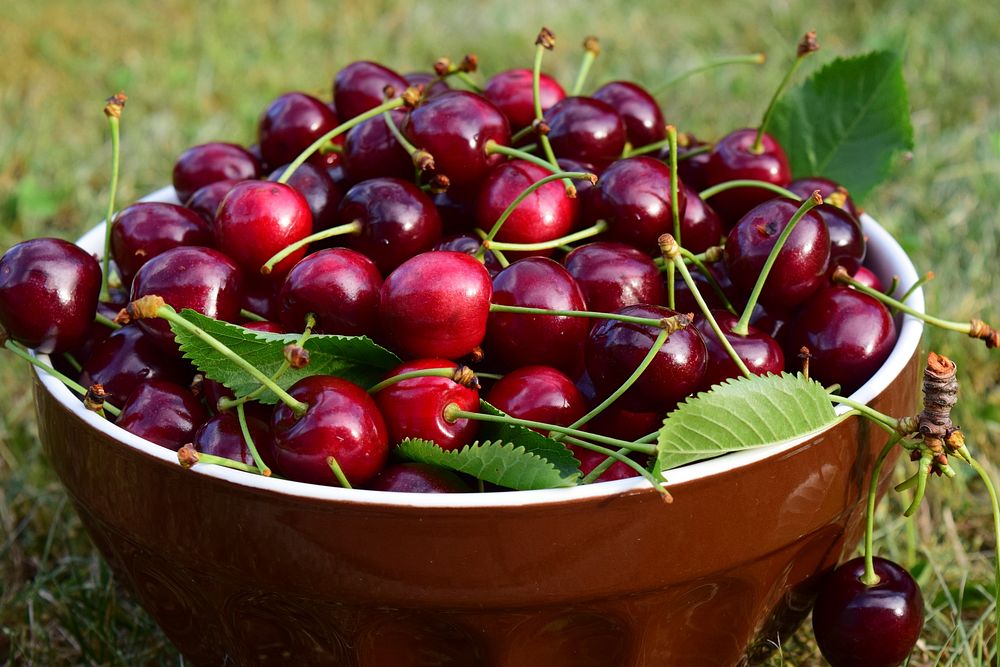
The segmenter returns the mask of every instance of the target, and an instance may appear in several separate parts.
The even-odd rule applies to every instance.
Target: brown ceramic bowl
[[[669,474],[674,504],[666,504],[640,478],[560,490],[479,494],[420,495],[351,490],[263,478],[212,466],[181,469],[174,453],[134,436],[86,411],[72,393],[48,376],[37,375],[34,389],[41,440],[99,550],[179,649],[195,665],[271,665],[582,667],[653,666],[717,667],[755,661],[795,628],[810,611],[816,578],[852,551],[861,533],[866,476],[886,435],[866,421],[852,418],[813,437],[694,464]],[[899,341],[884,367],[853,397],[895,416],[916,411],[921,323],[907,316],[901,320]],[[884,279],[897,274],[906,286],[918,276],[895,240],[869,218],[863,222],[870,241],[869,266]],[[102,232],[99,228],[80,241],[85,248],[97,250]],[[923,308],[921,292],[910,303]],[[152,196],[169,201],[170,190]]]

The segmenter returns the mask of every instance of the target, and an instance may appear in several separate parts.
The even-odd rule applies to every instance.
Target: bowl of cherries
[[[919,590],[906,570],[871,553],[872,515],[901,451],[918,464],[910,481],[916,508],[931,473],[953,475],[949,460],[977,465],[947,415],[957,390],[954,363],[919,351],[924,319],[997,345],[997,332],[980,320],[954,324],[924,315],[921,279],[901,247],[828,173],[805,173],[782,147],[814,140],[795,125],[794,99],[828,94],[823,78],[850,76],[854,60],[832,62],[797,91],[777,92],[760,125],[707,143],[675,131],[649,89],[619,80],[582,94],[600,44],[588,37],[580,75],[569,91],[541,70],[555,37],[543,28],[535,44],[534,65],[481,78],[474,55],[405,76],[377,63],[358,60],[335,73],[331,101],[290,91],[264,107],[253,147],[217,142],[190,147],[175,162],[171,185],[119,210],[112,189],[107,219],[74,244],[50,238],[20,242],[0,257],[0,318],[5,348],[36,366],[34,385],[41,441],[88,531],[114,571],[193,664],[448,665],[732,665],[759,661],[812,611],[819,645],[832,665],[895,665],[905,661],[920,635],[924,612]],[[123,94],[105,106],[116,152]],[[818,47],[811,33],[799,44],[792,69]],[[865,557],[839,565],[865,534]]]

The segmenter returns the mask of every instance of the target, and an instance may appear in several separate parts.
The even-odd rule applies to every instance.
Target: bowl
[[[674,503],[668,504],[640,478],[555,490],[431,495],[352,490],[260,477],[214,466],[179,467],[175,453],[132,435],[87,411],[69,390],[42,372],[33,378],[40,439],[87,530],[114,571],[188,660],[197,665],[301,664],[369,667],[466,666],[719,666],[752,663],[770,651],[808,615],[818,578],[853,551],[862,531],[867,477],[886,434],[865,419],[851,418],[810,437],[696,463],[668,473]],[[899,339],[886,363],[853,397],[896,417],[916,412],[922,323],[906,315],[899,320]],[[870,243],[867,265],[884,280],[895,274],[907,286],[918,277],[901,247],[867,215],[862,222]],[[104,227],[97,227],[79,241],[87,250],[100,252]],[[174,201],[172,188],[150,194],[147,200]],[[923,295],[918,289],[908,303],[922,311]]]

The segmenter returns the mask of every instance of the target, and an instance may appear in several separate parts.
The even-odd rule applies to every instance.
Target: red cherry
[[[557,369],[548,366],[534,365],[517,369],[503,376],[490,390],[486,398],[487,402],[512,417],[568,427],[587,412],[586,400],[569,377]]]
[[[233,412],[219,413],[205,421],[195,434],[192,442],[199,453],[208,454],[240,462],[246,465],[256,465],[245,440],[237,417]],[[268,425],[254,417],[248,415],[246,419],[248,428],[255,447],[267,467],[273,465],[272,440]]]
[[[123,285],[128,286],[141,266],[152,258],[171,248],[183,246],[210,246],[214,244],[214,238],[210,227],[202,217],[190,209],[171,204],[158,202],[137,202],[120,211],[113,220],[111,234],[111,250],[114,261],[120,272]]]
[[[305,200],[309,208],[312,219],[312,232],[322,231],[336,225],[336,212],[343,196],[341,189],[333,180],[325,169],[307,162],[299,166],[286,183],[297,191]],[[276,169],[269,175],[268,180],[276,182],[283,174],[287,165]]]
[[[199,189],[207,185],[224,180],[243,180],[257,178],[260,174],[260,164],[257,158],[243,147],[233,143],[212,142],[191,147],[181,154],[174,166],[172,181],[179,201],[185,202]]]
[[[707,202],[701,199],[699,194],[681,182],[681,186],[685,194],[685,204],[683,216],[681,222],[681,241],[684,248],[694,253],[702,253],[710,247],[719,245],[725,234],[725,229],[719,217]]]
[[[713,316],[726,338],[747,367],[750,372],[757,375],[763,375],[768,373],[779,374],[785,369],[785,359],[780,345],[769,335],[753,326],[749,326],[747,335],[738,335],[733,332],[740,318],[724,310],[718,309],[712,311]],[[742,377],[742,374],[725,349],[706,318],[698,316],[694,325],[702,334],[709,356],[704,382],[705,390],[730,378]]]
[[[621,156],[626,142],[626,130],[624,122],[611,106],[602,101],[586,97],[567,97],[554,105],[545,114],[545,119],[550,128],[548,136],[556,156],[590,163],[601,169]]]
[[[574,249],[564,259],[564,264],[579,286],[590,309],[602,312],[614,312],[626,306],[638,304],[662,304],[665,300],[665,292],[660,271],[648,255],[625,244],[610,242],[595,242]]]
[[[580,471],[582,476],[586,476],[595,468],[606,460],[607,456],[603,454],[571,444],[568,446],[574,456],[580,463]],[[603,473],[598,477],[598,481],[613,481],[639,476],[638,472],[621,461],[616,461]]]
[[[204,409],[194,395],[184,387],[162,379],[151,379],[143,382],[135,389],[121,409],[121,413],[115,421],[118,426],[132,433],[164,447],[175,450],[192,441],[195,433],[208,416]]]
[[[422,98],[427,99],[451,90],[446,80],[442,79],[432,72],[413,72],[403,75],[410,87],[418,86],[422,88]]]
[[[331,108],[313,96],[298,92],[291,92],[283,95],[272,101],[264,111],[259,122],[258,133],[260,149],[266,164],[272,166],[290,163],[304,150],[319,138],[337,126],[339,121]],[[340,137],[338,143],[342,143],[344,138]]]
[[[659,105],[648,91],[634,82],[622,81],[614,81],[603,85],[591,97],[606,103],[616,111],[625,124],[627,140],[635,148],[667,139],[666,123]]]
[[[528,69],[513,69],[497,73],[489,79],[482,93],[508,118],[512,130],[517,131],[532,124],[535,118],[533,88],[533,72]],[[543,73],[539,79],[541,108],[543,112],[551,107],[566,96],[565,91],[555,79]]]
[[[859,267],[854,273],[852,277],[863,284],[879,292],[885,292],[885,287],[877,275],[867,268],[865,267]]]
[[[461,252],[471,255],[475,255],[481,247],[481,240],[478,236],[474,236],[470,234],[459,234],[442,239],[439,243],[435,245],[434,250],[447,250]],[[492,278],[503,269],[496,256],[492,251],[487,251],[484,255],[484,265]]]
[[[414,166],[412,159],[394,135],[383,117],[379,116],[370,119],[351,129],[346,136],[343,155],[347,174],[354,183],[378,177],[413,178]],[[397,127],[404,123],[407,112],[401,109],[393,109],[390,114]]]
[[[834,181],[821,177],[808,177],[793,180],[786,188],[803,198],[809,197],[814,190],[819,190],[824,200],[838,193],[844,196],[843,205],[839,207],[846,211],[855,218],[859,218],[861,213],[847,192],[847,190]]]
[[[761,180],[782,187],[788,185],[791,179],[788,160],[780,144],[766,132],[762,138],[762,150],[758,153],[753,150],[757,129],[748,128],[734,131],[719,140],[711,152],[706,170],[709,184],[714,185],[727,181],[741,179]],[[732,224],[751,209],[774,196],[772,192],[761,188],[741,187],[722,192],[711,198],[711,205],[727,224]]]
[[[650,254],[658,251],[657,241],[660,235],[673,232],[673,221],[671,201],[670,169],[664,163],[652,158],[641,156],[616,161],[605,170],[596,187],[599,197],[599,212],[609,224],[608,235],[613,239],[630,245]],[[686,198],[685,189],[679,186],[678,195],[679,214],[683,220],[685,214]]]
[[[224,180],[205,185],[197,190],[184,202],[184,206],[198,214],[212,226],[220,204],[225,197],[234,186],[241,181],[235,180]]]
[[[368,487],[373,490],[412,493],[455,493],[470,492],[471,488],[456,474],[448,470],[427,464],[417,463],[400,463],[388,467],[377,475],[370,483]]]
[[[337,111],[344,120],[348,120],[380,105],[385,101],[385,86],[392,86],[396,95],[400,95],[408,86],[408,81],[392,70],[372,61],[354,61],[337,72],[333,85],[333,99]]]

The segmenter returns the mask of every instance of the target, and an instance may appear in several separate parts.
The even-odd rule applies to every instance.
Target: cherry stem
[[[926,483],[930,473],[933,461],[933,458],[930,452],[924,451],[918,462],[918,467],[916,479],[916,487],[913,499],[911,503],[903,513],[905,517],[911,517],[918,509],[924,497],[926,489]]]
[[[816,189],[809,198],[805,199],[790,219],[778,237],[768,256],[755,284],[742,315],[737,324],[733,329],[733,333],[745,336],[749,330],[749,322],[770,271],[788,238],[803,216],[816,206],[822,203],[822,198]]]
[[[245,319],[254,322],[265,322],[268,320],[266,318],[261,316],[246,309],[240,309],[240,316]]]
[[[523,160],[534,164],[554,173],[562,173],[559,166],[555,166],[546,160],[523,150],[500,144],[491,139],[486,142],[485,149],[486,155],[500,154],[511,158]]]
[[[419,149],[410,142],[403,134],[393,119],[390,111],[384,111],[382,115],[387,126],[396,140],[410,157],[418,173],[417,175],[425,171],[434,171],[435,167],[433,156],[429,153]]]
[[[237,405],[237,416],[244,440],[250,453],[256,467],[260,474],[266,477],[271,476],[271,471],[261,458],[255,445],[247,424],[244,404]]]
[[[63,352],[62,355],[63,359],[78,373],[82,372],[82,366],[78,360],[69,352]]]
[[[766,55],[762,53],[754,53],[752,54],[733,56],[726,56],[710,60],[680,74],[673,77],[662,84],[652,93],[654,97],[658,97],[671,87],[695,75],[721,67],[730,65],[747,64],[754,64],[758,65],[763,64],[766,60]]]
[[[342,487],[346,489],[352,489],[352,486],[343,472],[336,458],[332,455],[327,457],[326,461],[332,472]]]
[[[874,571],[873,559],[874,555],[873,544],[874,519],[877,497],[877,487],[883,464],[892,450],[902,438],[902,434],[896,434],[885,444],[877,458],[871,474],[867,496],[866,517],[866,523],[864,543],[865,572],[859,581],[866,586],[873,586],[879,583],[880,579]]]
[[[603,461],[577,483],[581,485],[595,482],[599,476],[616,462],[623,463],[637,472],[649,482],[653,488],[662,493],[669,500],[670,495],[656,477],[638,463],[627,456],[628,449],[622,448],[615,450],[607,448],[576,438],[566,437],[565,441],[585,449],[605,455],[607,458]]]
[[[717,280],[710,270],[702,260],[702,255],[697,255],[682,247],[679,248],[681,255],[685,261],[694,264],[706,279],[716,296],[722,303],[725,309],[735,315],[736,311]]]
[[[298,418],[305,413],[309,406],[291,396],[268,376],[234,352],[228,347],[196,325],[183,318],[170,305],[163,305],[155,310],[155,316],[165,320],[171,324],[184,329],[204,342],[228,359],[235,365],[258,381],[277,395],[279,399],[289,407]]]
[[[105,316],[98,312],[99,313],[95,313],[94,322],[98,323],[109,328],[113,330],[117,330],[121,328],[121,326],[109,318]]]
[[[58,380],[73,391],[85,397],[88,393],[87,389],[67,376],[56,370],[50,365],[43,362],[35,357],[24,347],[12,340],[9,339],[4,342],[4,347],[12,353],[28,362],[32,365],[44,371]],[[108,412],[114,416],[118,416],[121,410],[110,404],[105,402],[103,408]]]
[[[454,378],[456,368],[446,368],[416,370],[402,373],[390,377],[383,380],[368,389],[368,394],[375,394],[386,388],[408,379],[426,377],[437,377]]]
[[[532,84],[534,112],[536,121],[542,122],[544,120],[541,103],[540,85],[541,67],[543,56],[545,51],[552,47],[550,43],[547,48],[545,40],[539,39],[536,43],[536,51],[533,65]],[[543,131],[538,133],[539,140],[548,161],[554,166],[558,167],[558,163],[550,142],[547,136]],[[567,182],[567,193],[572,185]]]
[[[600,47],[598,39],[592,36],[588,36],[583,43],[584,53],[577,76],[571,89],[570,96],[577,96],[581,94],[592,66],[597,57],[600,53]]]
[[[750,151],[758,155],[763,151],[762,140],[764,134],[773,114],[774,109],[778,100],[788,85],[799,66],[806,56],[818,49],[815,39],[815,33],[809,32],[799,43],[795,59],[774,93],[764,114],[760,125],[757,131],[754,142]]]
[[[661,328],[666,328],[665,319],[673,318],[655,319],[595,311],[557,310],[499,304],[492,303],[489,308],[490,312],[537,315],[579,317],[595,319],[605,319]]]
[[[253,474],[262,474],[256,467],[226,458],[210,454],[199,452],[194,452],[193,460],[188,459],[180,464],[184,467],[190,468],[195,464],[201,464],[216,465]],[[178,457],[181,458],[183,449],[178,452]]]
[[[678,246],[682,243],[681,232],[681,223],[678,198],[677,149],[677,134],[676,127],[672,125],[666,127],[670,149],[670,177],[671,209],[673,225],[674,238]],[[675,306],[675,263],[667,266],[668,305],[672,310]]]
[[[991,500],[992,511],[994,524],[995,544],[1000,544],[1000,503],[995,486],[989,474],[972,456],[966,449],[965,454],[968,461],[985,485]],[[1000,597],[1000,556],[995,556],[995,596]],[[1000,601],[994,600],[995,624],[1000,629]]]
[[[494,250],[493,253],[502,268],[506,268],[510,266],[510,262],[503,253],[503,252],[498,250]]]
[[[111,177],[107,214],[105,220],[105,238],[104,251],[102,259],[102,270],[103,280],[100,299],[106,301],[110,299],[109,283],[111,272],[110,268],[111,248],[111,234],[120,167],[120,124],[119,120],[120,106],[118,113],[108,113],[108,109],[112,104],[111,100],[105,110],[111,132],[111,146],[112,150]]]
[[[333,139],[365,121],[383,113],[402,106],[406,103],[402,96],[392,99],[349,120],[334,128],[317,139],[293,160],[278,179],[278,183],[285,184],[302,164],[318,150]]]
[[[762,189],[769,190],[777,194],[800,202],[803,198],[787,189],[769,182],[751,179],[733,179],[735,180],[726,181],[710,187],[700,192],[699,195],[701,199],[706,200],[720,193],[731,189],[743,187],[757,187]]]
[[[899,302],[906,302],[921,286],[934,279],[935,275],[934,273],[929,271],[912,284],[910,288],[899,298]],[[885,293],[890,295],[896,290],[890,289]]]
[[[484,238],[483,247],[490,250],[531,252],[552,249],[564,245],[596,236],[607,230],[608,226],[607,222],[601,220],[590,227],[568,235],[551,240],[534,243],[510,243],[494,241]]]
[[[443,415],[446,420],[452,423],[460,419],[466,419],[520,426],[545,431],[552,431],[616,447],[647,454],[654,454],[657,446],[644,443],[636,443],[579,430],[574,428],[512,417],[508,415],[494,415],[463,410],[456,403],[451,403],[444,408]]]
[[[580,480],[579,484],[582,485],[593,483],[617,461],[622,459],[611,456],[607,456],[604,460],[596,466]],[[572,444],[579,444],[580,441],[570,437],[565,437],[565,442]],[[628,450],[620,449],[616,452],[621,455],[627,454]],[[643,472],[648,472],[643,468]],[[650,479],[654,479],[651,474]]]
[[[290,255],[314,242],[342,235],[359,233],[363,227],[361,221],[356,220],[349,223],[329,228],[307,236],[285,247],[269,259],[260,269],[261,275],[269,275],[275,266]]]
[[[890,433],[897,434],[900,427],[900,422],[892,417],[876,410],[867,405],[833,393],[829,393],[828,396],[832,402],[846,405],[862,415],[871,419],[879,425],[887,429]]]
[[[510,140],[511,144],[515,144],[526,138],[526,137],[534,135],[536,129],[531,125],[529,124],[516,132],[512,135]]]

